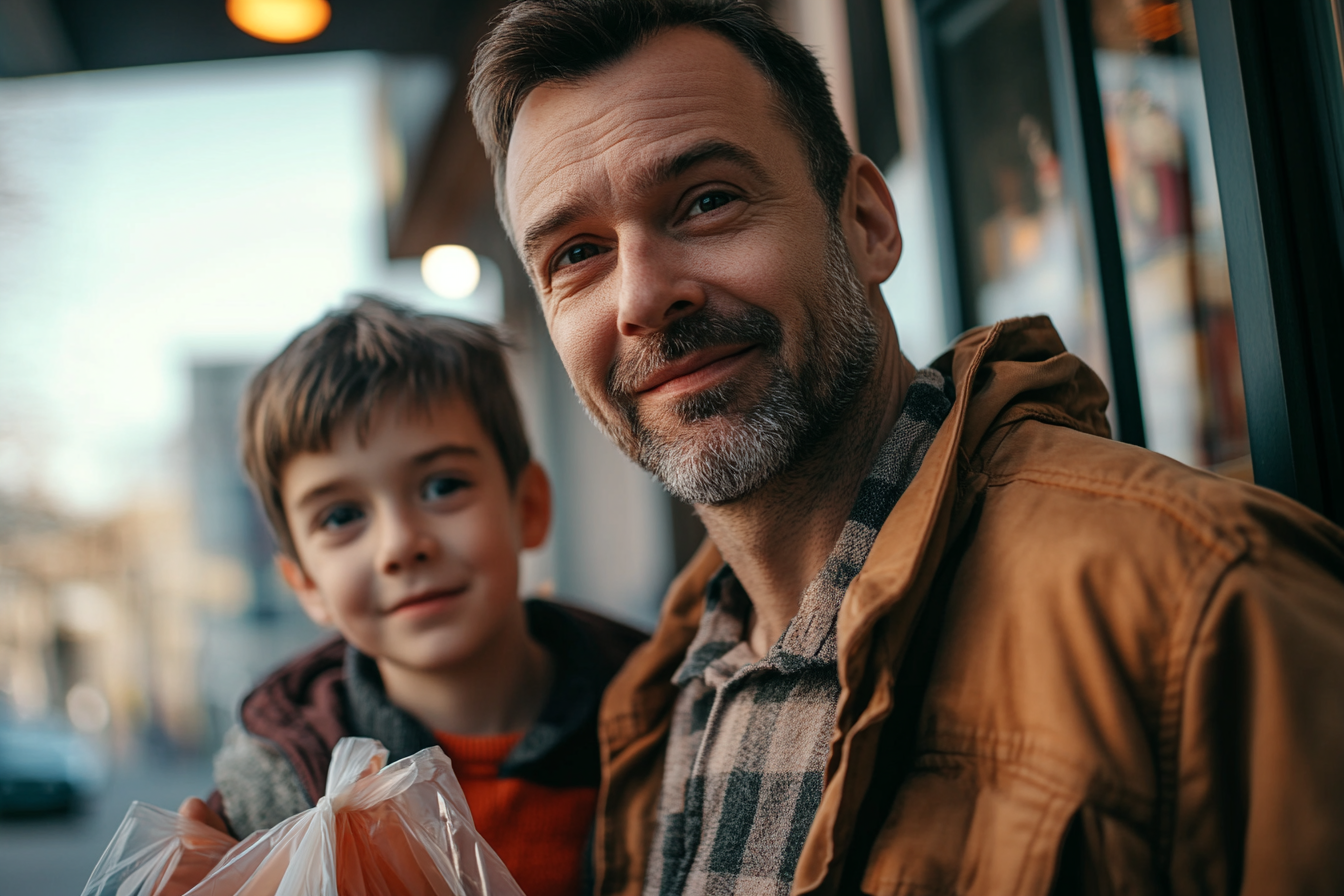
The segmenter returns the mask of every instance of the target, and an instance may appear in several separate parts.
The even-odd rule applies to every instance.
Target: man
[[[753,7],[734,1],[524,0],[509,7],[479,51],[470,94],[477,128],[494,165],[500,211],[536,289],[554,342],[583,404],[616,444],[696,507],[711,539],[671,587],[657,632],[611,684],[602,709],[604,777],[595,845],[599,894],[759,893],[1338,892],[1344,887],[1344,606],[1344,532],[1279,495],[1219,479],[1108,438],[1104,387],[1039,317],[968,333],[928,371],[906,361],[879,290],[902,252],[896,214],[878,169],[846,146],[815,59]]]

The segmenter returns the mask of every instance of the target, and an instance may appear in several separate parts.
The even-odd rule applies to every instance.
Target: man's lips
[[[437,589],[420,592],[404,598],[392,605],[386,612],[392,614],[418,607],[425,606],[438,601],[447,600],[464,594],[467,589],[465,585],[451,588]]]
[[[634,394],[641,395],[651,393],[672,393],[692,391],[705,387],[726,373],[755,348],[754,343],[718,346],[693,353],[658,369],[637,386]]]

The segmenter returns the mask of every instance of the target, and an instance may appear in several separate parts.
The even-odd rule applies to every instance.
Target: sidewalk
[[[47,816],[31,818],[0,818],[0,896],[78,896],[129,806],[136,799],[174,811],[186,796],[206,796],[211,786],[210,758],[166,759],[144,755],[132,765],[112,767],[107,788],[80,813],[67,816]]]

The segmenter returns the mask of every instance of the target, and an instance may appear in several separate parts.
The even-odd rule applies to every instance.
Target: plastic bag
[[[190,896],[524,896],[500,859],[475,830],[467,803],[446,756],[435,746],[384,768],[388,752],[375,740],[348,737],[337,743],[329,770],[327,792],[316,807],[237,843],[198,884],[186,891]],[[83,892],[85,896],[169,896],[169,891],[154,888],[167,879],[177,886],[183,879],[158,858],[176,848],[165,842],[142,845],[134,885],[127,873],[106,873],[127,865],[123,829],[141,822],[134,805]],[[185,854],[192,850],[175,831],[173,837]]]
[[[180,896],[205,877],[238,841],[208,826],[157,807],[136,801],[131,806],[83,891],[88,896]]]

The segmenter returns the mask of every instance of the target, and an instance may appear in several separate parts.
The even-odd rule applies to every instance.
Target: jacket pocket
[[[1060,853],[1052,896],[1142,896],[1163,891],[1155,872],[1154,857],[1150,841],[1134,827],[1113,815],[1090,805],[1083,805],[1070,821]]]
[[[1000,766],[984,767],[971,757],[927,755],[902,784],[871,851],[862,884],[863,892],[875,896],[903,894],[939,894],[1044,896],[1052,891],[1065,834],[1083,802],[1024,769]]]

